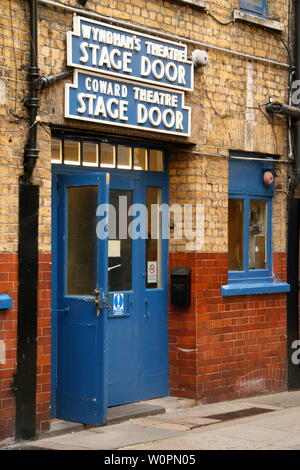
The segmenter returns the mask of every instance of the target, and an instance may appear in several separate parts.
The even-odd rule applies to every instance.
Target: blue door
[[[108,174],[57,175],[57,182],[57,277],[55,297],[56,303],[53,313],[56,319],[57,337],[57,376],[55,393],[56,397],[56,418],[98,425],[105,422],[107,399],[105,378],[106,372],[106,302],[105,293],[107,293],[107,240],[99,240],[96,235],[97,221],[96,214],[98,205],[108,202]]]
[[[162,215],[156,209],[156,205],[167,202],[167,187],[165,175],[153,177],[145,174],[140,177],[128,173],[126,178],[112,173],[110,187],[110,233],[108,251],[108,285],[110,301],[110,308],[108,312],[108,406],[116,405],[168,395],[168,326],[167,322],[168,314],[167,272],[168,256],[168,239],[162,239]]]
[[[54,248],[53,317],[53,361],[55,381],[53,388],[52,415],[58,418],[90,424],[104,424],[107,407],[168,395],[168,292],[167,287],[168,241],[162,232],[162,214],[156,207],[168,201],[167,175],[141,172],[110,171],[110,175],[91,170],[88,175],[85,169],[65,169],[53,177],[58,186],[53,204],[53,214],[58,226],[53,229]],[[108,220],[101,219],[102,212],[96,209],[109,202]]]

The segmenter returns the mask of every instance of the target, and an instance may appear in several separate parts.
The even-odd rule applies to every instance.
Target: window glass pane
[[[117,167],[121,169],[131,169],[132,167],[132,151],[131,147],[123,146],[118,146],[118,163]]]
[[[96,143],[92,142],[83,142],[82,147],[82,154],[83,152],[82,158],[82,162],[83,166],[98,166],[98,146]]]
[[[51,142],[51,159],[53,163],[61,163],[62,161],[62,157],[61,140],[57,139],[52,139]]]
[[[102,143],[100,148],[101,160],[100,166],[102,167],[111,168],[115,168],[115,158],[116,150],[115,146],[110,144],[104,143]]]
[[[263,200],[251,200],[250,203],[249,226],[249,269],[266,269],[267,246],[266,248],[267,238],[267,201]]]
[[[157,150],[151,149],[150,152],[149,163],[149,167],[150,171],[163,171],[163,152],[159,150]]]
[[[229,267],[229,271],[242,271],[244,268],[244,255],[243,251],[244,241],[244,201],[239,199],[229,199],[229,203],[228,214],[229,218],[228,227],[228,233]]]
[[[135,148],[134,151],[134,169],[137,170],[147,170],[147,153],[148,155],[147,149],[141,148]]]
[[[97,186],[83,186],[81,187],[70,187],[67,189],[68,201],[67,205],[68,209],[67,224],[67,295],[92,295],[96,286],[97,274],[97,266],[96,213],[98,198],[98,190]]]
[[[64,140],[64,164],[80,165],[80,143],[75,141],[68,140]]]
[[[109,291],[119,291],[130,290],[132,287],[132,246],[131,239],[128,235],[127,237],[128,231],[129,218],[125,210],[120,213],[120,208],[125,200],[126,207],[129,208],[132,203],[132,191],[126,190],[110,189],[110,196],[109,227],[108,254],[108,279]]]
[[[146,191],[146,200],[148,216],[148,238],[146,241],[146,267],[147,271],[146,280],[146,288],[162,288],[162,243],[161,239],[162,229],[161,212],[157,206],[161,204],[162,198],[162,188],[148,187]]]
[[[240,5],[241,8],[249,11],[259,13],[263,13],[263,11],[266,5],[266,0],[241,0]]]

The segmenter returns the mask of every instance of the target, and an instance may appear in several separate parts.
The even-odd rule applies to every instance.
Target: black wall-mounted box
[[[191,303],[191,268],[182,267],[180,268],[173,268],[171,274],[171,284],[170,288],[171,294],[171,304],[181,307],[189,307]]]

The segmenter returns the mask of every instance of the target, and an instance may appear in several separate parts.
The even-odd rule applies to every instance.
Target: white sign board
[[[157,261],[148,261],[147,264],[147,283],[157,283]]]

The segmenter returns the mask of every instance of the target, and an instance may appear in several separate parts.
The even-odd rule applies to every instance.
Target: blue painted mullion
[[[266,231],[267,241],[267,264],[266,268],[272,273],[272,200],[268,198],[267,203],[267,227]]]
[[[249,197],[245,197],[244,202],[244,269],[245,275],[249,275],[249,220],[250,214],[250,201]]]

